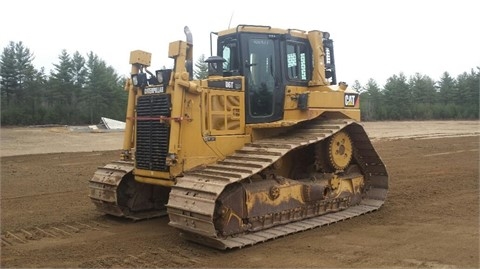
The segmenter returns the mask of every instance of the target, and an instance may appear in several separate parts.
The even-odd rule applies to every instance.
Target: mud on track
[[[120,150],[58,153],[1,157],[1,267],[82,267],[86,268],[111,267],[332,267],[404,267],[479,268],[479,133],[456,137],[424,139],[429,135],[423,135],[416,138],[398,139],[401,135],[392,135],[388,141],[380,137],[374,139],[374,145],[387,166],[390,176],[390,189],[386,204],[379,211],[329,226],[303,232],[242,249],[223,252],[185,241],[169,226],[167,217],[137,222],[108,217],[97,213],[87,197],[87,182],[97,167],[118,158]]]

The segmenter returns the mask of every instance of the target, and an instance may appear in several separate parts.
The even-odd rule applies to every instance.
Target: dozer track
[[[382,206],[386,198],[388,189],[388,176],[385,166],[376,152],[362,126],[353,121],[343,120],[328,121],[322,120],[313,120],[301,125],[292,132],[273,138],[262,139],[248,144],[223,160],[196,170],[187,172],[183,177],[178,177],[175,185],[171,190],[167,207],[170,220],[170,225],[181,230],[182,236],[189,240],[220,249],[239,248],[280,237],[293,233],[331,224],[377,210]],[[293,150],[324,141],[329,137],[342,130],[347,132],[354,146],[353,155],[356,165],[364,179],[364,185],[361,191],[361,200],[351,204],[345,199],[340,198],[330,200],[326,203],[317,203],[307,208],[297,208],[286,210],[280,214],[266,214],[258,219],[265,224],[264,228],[258,227],[236,234],[222,234],[215,226],[220,195],[233,184],[247,180],[273,164]]]
[[[90,198],[95,205],[97,210],[106,214],[138,220],[167,215],[166,209],[164,205],[168,196],[168,190],[159,186],[155,186],[138,183],[134,180],[133,175],[134,163],[131,161],[114,161],[102,167],[98,167],[92,178],[89,180]],[[154,197],[164,198],[165,200],[155,201]]]

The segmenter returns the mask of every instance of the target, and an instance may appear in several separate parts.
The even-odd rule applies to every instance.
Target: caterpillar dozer
[[[360,122],[359,94],[343,82],[337,82],[333,43],[328,32],[291,29],[280,29],[259,25],[238,25],[237,27],[210,34],[211,53],[216,46],[216,55],[204,60],[208,66],[208,78],[193,80],[193,44],[191,31],[185,26],[186,41],[176,41],[169,44],[168,56],[174,60],[173,68],[150,71],[151,53],[138,50],[130,53],[131,77],[127,79],[128,103],[123,148],[120,159],[98,168],[89,182],[90,198],[100,211],[111,215],[135,219],[142,219],[168,215],[170,225],[178,229],[186,239],[220,249],[239,248],[344,220],[379,209],[386,199],[388,188],[388,176],[386,168]]]

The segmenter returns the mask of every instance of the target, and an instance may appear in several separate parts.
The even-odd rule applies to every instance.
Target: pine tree
[[[415,75],[410,77],[409,82],[408,82],[412,96],[412,117],[415,119],[432,119],[434,116],[434,108],[433,104],[437,103],[437,94],[435,86],[435,82],[430,77],[416,73]]]
[[[73,54],[72,63],[72,69],[73,81],[74,85],[80,89],[84,87],[86,82],[87,72],[87,70],[85,64],[85,58],[77,51]]]
[[[37,72],[28,81],[27,89],[28,87],[28,94],[25,98],[25,107],[24,107],[26,114],[26,123],[31,124],[46,124],[45,118],[47,111],[45,104],[46,94],[45,88],[46,90],[47,78],[43,67]]]
[[[443,104],[456,103],[456,94],[457,92],[456,83],[455,79],[452,78],[448,72],[444,72],[440,79],[439,83],[439,102]]]
[[[432,104],[436,102],[436,95],[435,82],[429,77],[425,75],[421,75],[420,73],[416,73],[415,75],[410,77],[409,82],[410,90],[412,94],[413,103]]]
[[[1,120],[2,124],[26,124],[30,117],[26,111],[26,107],[29,106],[27,101],[32,93],[28,87],[34,84],[38,71],[34,68],[33,63],[34,56],[27,47],[24,46],[22,42],[15,43],[12,41],[4,50],[0,60],[1,92],[2,99]],[[2,101],[4,97],[6,100]]]
[[[471,69],[470,73],[465,72],[461,74],[457,77],[457,81],[459,90],[458,94],[459,98],[459,102],[461,102],[460,109],[461,107],[460,117],[470,119],[479,117],[480,81],[480,69],[478,66],[476,71]]]
[[[8,107],[11,103],[14,96],[15,90],[17,86],[18,79],[18,75],[16,67],[15,46],[13,40],[8,46],[4,48],[3,52],[0,58],[0,75],[1,79],[0,84],[1,90],[2,104],[2,108]]]
[[[72,110],[72,100],[73,74],[72,69],[73,65],[70,56],[65,49],[61,53],[58,57],[60,63],[53,64],[54,68],[51,72],[48,87],[48,92],[49,96],[48,101],[49,108],[47,117],[49,121],[66,124],[72,121],[72,114],[75,114]]]
[[[381,111],[383,104],[382,98],[382,93],[380,88],[374,79],[370,78],[365,86],[363,87],[364,91],[361,97],[360,102],[362,115],[364,120],[378,120],[382,119],[383,115],[382,115]]]
[[[107,66],[105,62],[92,52],[87,53],[86,65],[87,73],[87,77],[84,90],[82,95],[82,99],[85,104],[83,113],[90,124],[98,123],[101,117],[108,117],[118,119],[123,119],[125,114],[126,104],[126,92],[123,91],[123,86],[120,78],[111,66]]]
[[[196,63],[195,62],[194,77],[196,79],[204,79],[208,77],[208,65],[205,61],[205,56],[203,53],[198,59]]]
[[[406,77],[402,72],[398,75],[394,75],[388,79],[384,87],[384,103],[386,107],[387,117],[391,119],[398,120],[410,119],[412,115],[411,106],[412,108],[412,98],[411,93]]]

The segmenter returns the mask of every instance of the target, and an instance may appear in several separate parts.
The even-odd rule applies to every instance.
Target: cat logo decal
[[[358,98],[358,94],[354,94],[346,93],[344,97],[344,106],[347,107],[354,107],[356,104]]]

